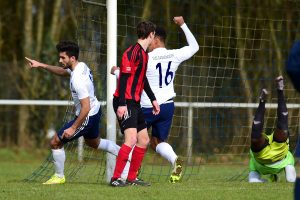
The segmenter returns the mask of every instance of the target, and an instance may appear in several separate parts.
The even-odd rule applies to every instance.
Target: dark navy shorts
[[[152,126],[152,136],[157,137],[160,141],[164,141],[168,138],[171,126],[175,108],[174,103],[175,102],[171,102],[169,103],[161,104],[160,107],[160,112],[157,116],[152,113],[153,108],[142,108],[148,129]]]
[[[126,100],[127,109],[128,113],[126,117],[124,117],[120,120],[118,119],[119,124],[121,132],[124,134],[124,131],[129,128],[136,128],[138,132],[146,128],[146,125],[143,113],[141,108],[140,103],[136,102],[132,100]],[[119,104],[119,99],[115,97],[113,99],[113,107],[116,114]]]
[[[78,138],[82,136],[86,139],[93,139],[98,138],[99,134],[99,128],[101,113],[101,107],[96,115],[86,117],[85,121],[83,122],[81,126],[79,126],[75,132],[75,134],[70,138],[61,138],[65,129],[71,127],[77,118],[77,116],[72,120],[67,123],[61,128],[57,134],[62,143],[66,143]]]

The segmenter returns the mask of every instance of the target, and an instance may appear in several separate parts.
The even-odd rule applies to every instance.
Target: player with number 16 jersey
[[[148,67],[146,72],[146,76],[152,90],[155,95],[161,111],[159,115],[153,115],[151,111],[151,103],[145,92],[142,93],[141,100],[141,104],[142,108],[148,128],[152,127],[152,133],[150,143],[152,149],[158,153],[172,164],[173,170],[170,178],[170,182],[173,183],[180,181],[182,174],[182,160],[178,158],[172,147],[166,141],[169,135],[170,130],[175,107],[174,106],[173,98],[177,95],[174,90],[174,80],[176,71],[182,62],[192,57],[198,50],[199,46],[195,38],[185,23],[182,16],[178,16],[173,19],[175,24],[181,27],[187,39],[188,45],[178,49],[165,49],[165,42],[167,34],[163,28],[157,27],[155,31],[156,33],[154,39],[149,47],[150,52],[149,54]]]
[[[159,104],[164,103],[176,96],[174,89],[174,80],[176,71],[178,67],[183,61],[187,60],[191,57],[198,51],[199,47],[197,42],[195,38],[185,23],[180,26],[184,32],[189,45],[178,49],[167,49],[164,47],[159,47],[155,48],[153,44],[155,41],[151,44],[149,48],[154,47],[155,49],[149,53],[148,67],[146,73],[147,78],[149,82],[151,88],[156,97]],[[150,100],[145,92],[142,92],[141,103],[142,107],[152,107]],[[160,37],[160,33],[165,31],[161,27],[157,27],[156,32],[156,37]]]

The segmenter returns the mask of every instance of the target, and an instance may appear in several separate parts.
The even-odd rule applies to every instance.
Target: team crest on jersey
[[[127,66],[126,68],[125,66],[126,71],[130,72],[131,71],[131,67]]]

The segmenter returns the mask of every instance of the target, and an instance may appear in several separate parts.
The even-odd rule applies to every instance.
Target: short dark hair
[[[167,36],[167,34],[164,28],[159,26],[157,26],[155,30],[155,37],[159,37],[160,40],[165,43]]]
[[[148,37],[151,32],[155,32],[156,25],[153,23],[149,21],[142,21],[144,22],[140,22],[137,26],[137,35],[139,39],[144,39]]]
[[[79,54],[79,46],[75,43],[71,41],[60,41],[56,46],[57,51],[60,52],[66,52],[66,53],[69,57],[74,56],[76,59],[77,61]]]

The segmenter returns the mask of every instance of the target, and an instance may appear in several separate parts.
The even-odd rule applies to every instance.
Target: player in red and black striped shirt
[[[117,187],[129,185],[141,185],[148,186],[149,184],[137,179],[136,178],[137,172],[143,160],[149,142],[149,138],[144,117],[140,104],[140,99],[142,91],[145,90],[153,105],[153,113],[158,114],[160,110],[159,106],[147,80],[146,75],[148,56],[146,50],[153,39],[155,34],[155,25],[151,22],[142,22],[137,25],[137,30],[138,40],[136,44],[129,47],[124,53],[122,57],[122,62],[120,68],[120,72],[117,89],[114,94],[113,106],[117,116],[121,131],[125,136],[125,141],[121,148],[117,157],[114,173],[110,184]],[[123,182],[121,178],[120,178],[132,149],[133,149],[131,162],[126,182]]]

